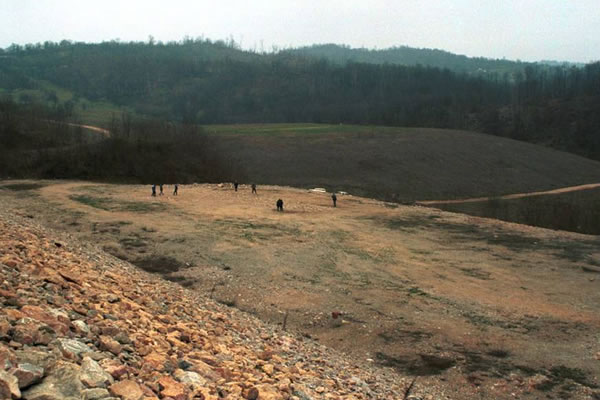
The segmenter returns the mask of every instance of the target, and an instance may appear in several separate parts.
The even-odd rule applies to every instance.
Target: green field
[[[293,124],[282,123],[278,124],[242,124],[220,125],[204,125],[203,128],[207,134],[220,136],[235,135],[266,135],[283,136],[313,134],[343,134],[356,133],[367,134],[390,133],[398,132],[400,128],[394,127],[372,126],[351,125],[339,124],[324,124],[302,123]]]
[[[77,118],[84,124],[103,127],[109,127],[114,114],[115,118],[119,118],[123,112],[134,114],[132,110],[126,107],[120,107],[108,102],[100,101],[95,101],[81,100],[76,107]]]
[[[76,95],[70,90],[63,88],[46,81],[36,80],[34,89],[26,89],[22,88],[13,90],[0,89],[0,94],[9,95],[18,102],[38,102],[52,107],[56,99],[56,104],[63,105],[69,102],[73,103],[73,111],[72,122],[79,122],[83,124],[98,126],[103,127],[108,127],[114,115],[118,118],[124,111],[135,116],[135,112],[129,107],[119,106],[108,101],[98,100],[93,101]],[[54,94],[56,98],[52,100]]]

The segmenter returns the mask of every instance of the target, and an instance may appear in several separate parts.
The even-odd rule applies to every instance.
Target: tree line
[[[11,47],[0,53],[0,86],[8,91],[18,88],[37,88],[43,80],[92,100],[102,100],[133,109],[136,114],[187,125],[223,123],[287,122],[341,123],[466,129],[548,145],[600,160],[600,62],[580,66],[553,66],[523,63],[508,64],[501,60],[487,60],[488,71],[501,71],[478,74],[422,65],[405,66],[389,63],[335,62],[326,56],[327,48],[318,55],[286,50],[267,54],[240,50],[234,41],[222,42],[189,38],[179,42],[157,43],[153,41],[124,43],[108,42],[97,44],[63,42]]]

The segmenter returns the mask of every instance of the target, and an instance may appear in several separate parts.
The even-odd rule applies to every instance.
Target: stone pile
[[[90,399],[175,399],[259,399],[402,399],[409,383],[391,372],[351,360],[310,340],[283,332],[250,316],[139,270],[96,249],[92,246],[35,225],[30,221],[0,211],[0,399],[54,400]]]

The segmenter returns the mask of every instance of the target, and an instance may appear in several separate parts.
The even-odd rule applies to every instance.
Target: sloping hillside
[[[401,399],[410,382],[384,370],[351,360],[301,337],[287,334],[254,318],[139,270],[68,236],[43,229],[25,218],[11,215],[14,210],[7,209],[0,206],[0,369],[0,398],[35,400],[122,399],[126,400],[177,399],[252,399],[267,400],[290,399]],[[414,393],[435,393],[435,388],[421,389],[415,386]]]
[[[531,63],[501,59],[492,59],[480,57],[469,57],[451,53],[447,51],[437,49],[417,48],[405,46],[401,46],[383,49],[352,48],[348,46],[333,44],[321,44],[288,50],[289,53],[327,59],[333,62],[343,64],[349,62],[354,62],[380,64],[386,63],[411,66],[418,65],[450,69],[454,71],[480,75],[496,73],[515,73],[523,71],[525,67]]]
[[[391,366],[402,377],[415,376],[420,389],[440,387],[450,399],[537,399],[546,395],[556,398],[590,399],[599,392],[600,350],[596,336],[600,328],[598,278],[599,237],[554,231],[438,211],[417,206],[403,206],[340,193],[335,209],[328,194],[297,189],[259,185],[255,195],[246,184],[235,190],[229,185],[180,185],[177,197],[167,185],[164,195],[150,196],[150,186],[96,184],[87,182],[15,181],[0,183],[0,203],[15,212],[62,231],[190,290],[228,305],[352,355],[359,365]],[[152,292],[152,297],[165,311],[181,317],[176,304],[184,304],[192,316],[205,314],[191,305],[212,303],[183,296],[176,301],[153,279],[149,285],[137,286],[136,302],[142,302],[143,294]],[[114,315],[115,305],[105,304],[100,312]],[[275,211],[275,200],[284,199],[284,213]],[[100,258],[102,265],[115,263],[114,259]],[[116,287],[131,292],[129,283]],[[123,279],[137,282],[134,274]]]
[[[498,195],[551,189],[588,183],[600,182],[600,163],[571,154],[513,140],[463,131],[435,129],[368,127],[357,126],[304,124],[281,125],[237,125],[206,127],[207,132],[213,134],[220,147],[219,152],[239,167],[239,181],[306,187],[325,187],[331,190],[343,190],[354,194],[395,201],[435,200]]]

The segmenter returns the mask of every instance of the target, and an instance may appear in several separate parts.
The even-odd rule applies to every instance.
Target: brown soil
[[[279,325],[287,313],[287,329],[302,332],[324,343],[370,362],[391,366],[403,374],[417,375],[421,384],[444,381],[450,398],[540,398],[542,390],[551,396],[580,398],[581,389],[592,390],[600,384],[600,353],[599,276],[581,268],[598,265],[600,250],[598,237],[553,231],[433,210],[417,206],[402,206],[351,196],[338,196],[338,207],[333,209],[329,195],[282,187],[258,187],[257,197],[244,185],[235,193],[229,186],[205,185],[180,186],[180,196],[167,195],[151,198],[148,186],[105,185],[80,182],[47,182],[41,189],[15,190],[17,183],[11,182],[13,189],[0,190],[0,199],[16,204],[21,213],[95,243],[109,252],[155,272],[161,267],[164,277]],[[285,213],[275,212],[275,201],[281,197],[285,203]],[[341,318],[332,319],[332,312],[342,312]]]

